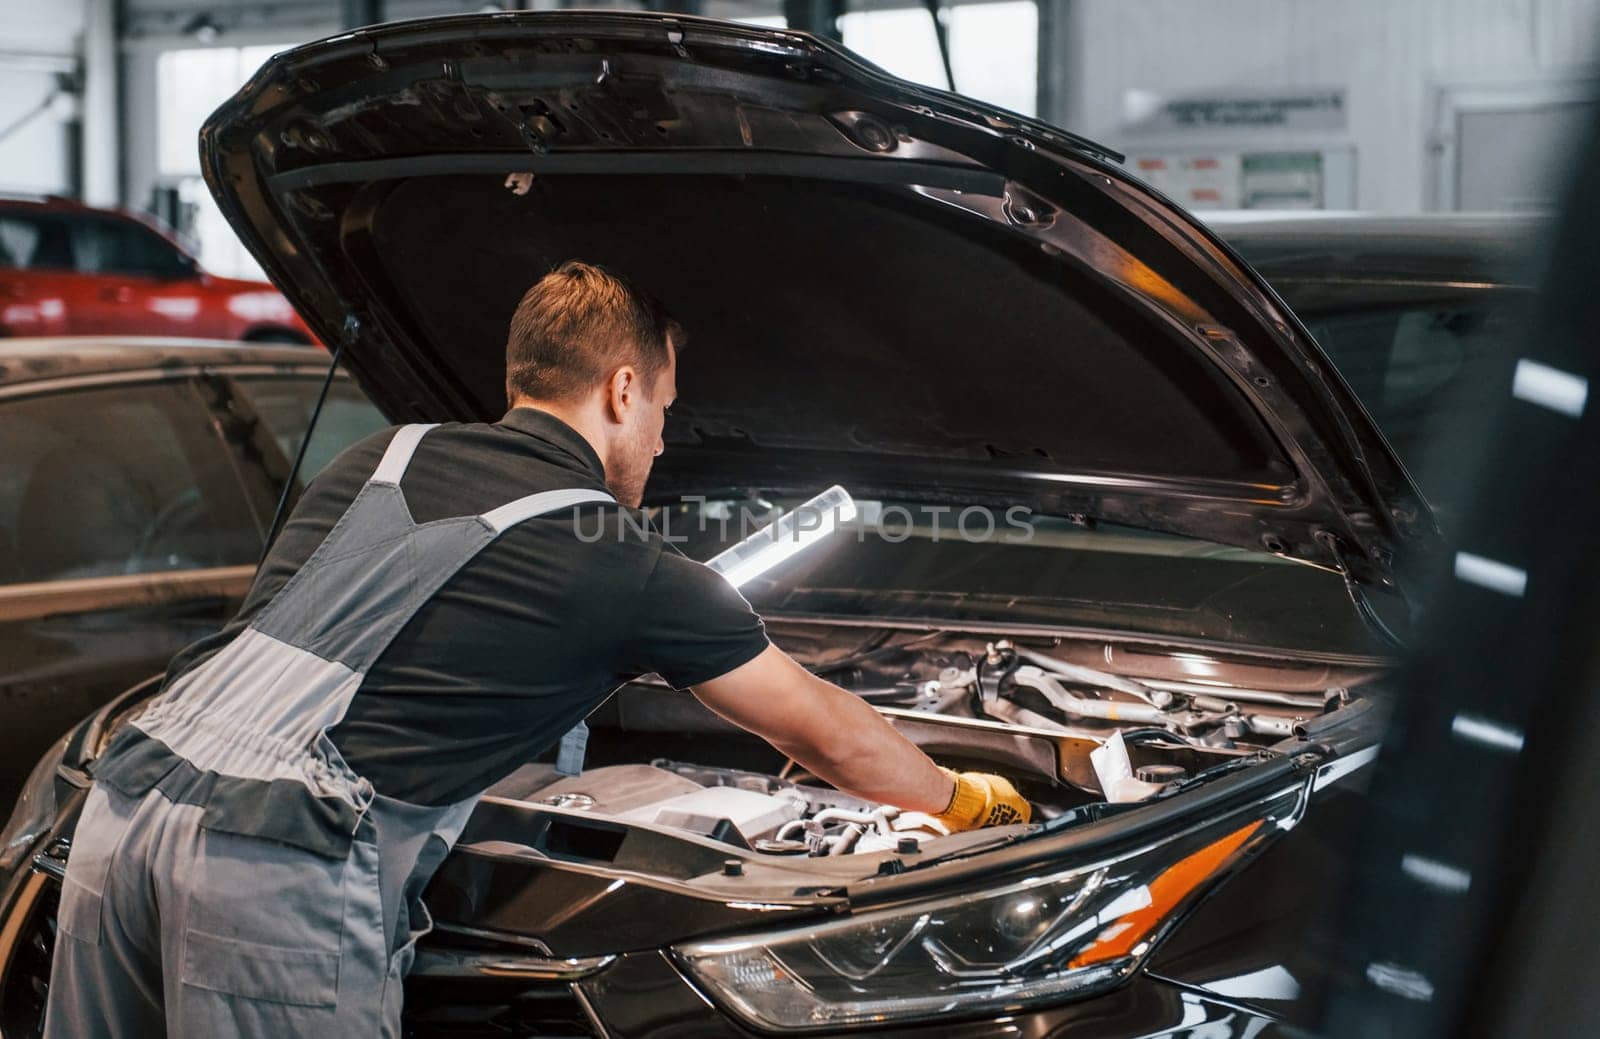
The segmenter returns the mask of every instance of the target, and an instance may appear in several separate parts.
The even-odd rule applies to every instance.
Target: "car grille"
[[[476,1039],[480,1037],[528,1039],[594,1039],[602,1034],[595,1030],[580,1003],[566,984],[533,985],[521,981],[510,986],[481,979],[466,983],[457,978],[447,982],[414,980],[408,984],[404,1034],[409,1039]]]

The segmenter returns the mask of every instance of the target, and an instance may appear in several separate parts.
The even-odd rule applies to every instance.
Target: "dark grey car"
[[[1534,288],[1540,277],[1533,260],[1549,227],[1547,219],[1526,215],[1434,214],[1404,217],[1341,214],[1247,219],[1239,215],[1209,221],[1294,310],[1368,410],[1447,527],[1453,525],[1483,450],[1484,421],[1513,373],[1507,344],[1524,340],[1534,325]]]
[[[216,342],[121,337],[101,339],[0,339],[0,700],[6,711],[5,755],[0,760],[0,802],[10,804],[35,758],[65,731],[119,692],[161,670],[175,651],[222,626],[248,589],[277,501],[327,371],[328,357],[302,349]],[[300,477],[308,480],[339,448],[387,423],[351,380],[336,378]]]

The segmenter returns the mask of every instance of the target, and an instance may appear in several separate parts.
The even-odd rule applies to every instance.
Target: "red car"
[[[70,200],[52,197],[41,199],[0,198],[0,336],[81,335],[158,335],[311,344],[316,338],[282,294],[266,282],[224,278],[206,273],[168,230],[140,215],[92,207]]]

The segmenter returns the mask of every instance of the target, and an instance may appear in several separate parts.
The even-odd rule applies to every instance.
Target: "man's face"
[[[676,398],[676,348],[669,340],[668,361],[657,376],[650,392],[637,398],[628,413],[623,434],[616,442],[610,457],[606,461],[606,484],[617,500],[624,505],[636,508],[640,506],[644,489],[654,461],[664,450],[662,435],[666,413]]]

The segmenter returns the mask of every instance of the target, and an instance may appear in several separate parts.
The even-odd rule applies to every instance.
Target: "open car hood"
[[[1183,210],[1122,173],[1110,151],[1023,117],[892,78],[835,45],[806,35],[676,16],[568,12],[479,15],[392,23],[280,53],[209,119],[200,137],[205,175],[225,214],[271,277],[395,420],[492,420],[504,412],[503,349],[510,312],[530,283],[560,260],[579,257],[626,273],[658,295],[691,334],[651,496],[750,487],[811,490],[839,481],[856,492],[965,503],[1024,503],[1040,511],[1132,524],[1281,554],[1389,585],[1396,555],[1433,531],[1429,513],[1372,423],[1298,323],[1248,267]]]

